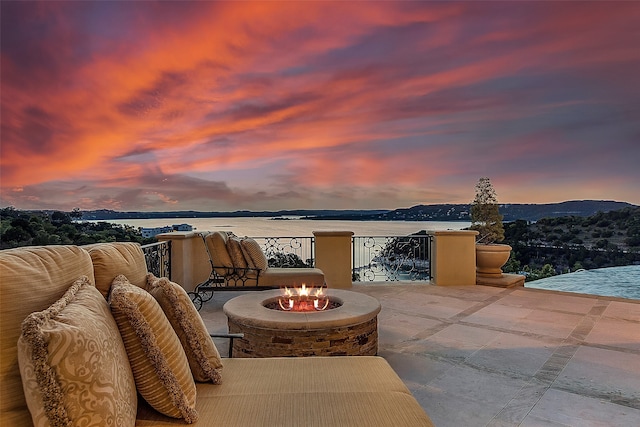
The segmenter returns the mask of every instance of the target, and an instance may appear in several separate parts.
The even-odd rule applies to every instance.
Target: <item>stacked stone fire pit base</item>
[[[281,292],[277,290],[256,292],[237,297],[227,302],[223,309],[228,318],[229,333],[244,333],[244,338],[234,340],[233,357],[339,356],[364,355],[376,355],[378,348],[377,315],[380,310],[380,303],[370,296],[345,290],[329,289],[327,292],[330,298],[340,302],[341,306],[327,311],[309,312],[302,313],[278,311],[266,308],[265,304],[278,298]]]

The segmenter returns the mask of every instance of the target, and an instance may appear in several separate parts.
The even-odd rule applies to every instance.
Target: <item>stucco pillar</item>
[[[326,285],[331,288],[350,288],[352,285],[352,237],[354,233],[350,231],[314,231],[315,241],[315,266],[324,272]]]
[[[171,279],[182,286],[186,291],[193,291],[196,285],[206,280],[211,272],[211,266],[202,237],[197,233],[192,231],[186,232],[173,232],[160,234],[156,236],[158,241],[171,241]]]
[[[476,285],[476,264],[475,241],[478,232],[473,230],[448,230],[446,231],[428,231],[429,235],[433,236],[431,256],[431,281],[435,284],[441,286],[451,286],[472,285]]]

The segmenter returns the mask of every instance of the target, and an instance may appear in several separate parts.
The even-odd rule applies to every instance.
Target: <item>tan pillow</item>
[[[110,299],[111,309],[121,334],[129,359],[138,391],[145,400],[156,410],[168,416],[176,418],[184,418],[188,424],[197,421],[198,415],[195,408],[196,388],[185,353],[176,334],[157,301],[145,290],[129,283],[125,276],[117,275],[111,288]]]
[[[218,351],[206,328],[204,323],[187,293],[182,287],[166,278],[158,278],[149,272],[147,279],[147,289],[159,303],[172,326],[179,338],[187,357],[195,381],[221,383],[221,374],[222,362]]]
[[[268,265],[268,261],[264,253],[259,245],[255,240],[251,238],[246,237],[241,240],[241,248],[248,265],[251,268],[259,269],[263,271],[267,269]]]
[[[137,406],[137,395],[132,372],[118,328],[101,293],[83,276],[75,282],[61,298],[46,310],[32,313],[23,322],[23,331],[18,342],[18,359],[26,399],[35,426],[101,425],[122,426],[135,426]]]
[[[92,259],[96,286],[106,298],[114,278],[118,275],[121,274],[127,277],[130,283],[143,288],[146,284],[147,269],[144,254],[139,244],[132,242],[119,242],[117,243],[102,243],[89,246],[87,249]]]
[[[222,232],[212,232],[205,237],[205,241],[215,267],[226,267],[224,268],[216,268],[215,270],[218,275],[223,276],[229,274],[229,269],[233,269],[233,263],[229,254],[226,246],[228,238],[226,233]]]
[[[226,246],[230,257],[235,268],[247,268],[248,266],[247,262],[244,257],[241,247],[240,239],[234,236],[230,236],[227,241]]]

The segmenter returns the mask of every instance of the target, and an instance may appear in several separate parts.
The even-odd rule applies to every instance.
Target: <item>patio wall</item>
[[[432,283],[441,286],[476,285],[475,260],[475,239],[476,231],[432,231],[433,245],[431,252],[432,260]],[[171,262],[172,280],[180,284],[188,291],[193,291],[196,285],[206,280],[211,270],[209,259],[202,237],[196,232],[176,232],[159,234],[156,238],[160,241],[172,240]],[[341,288],[351,288],[352,258],[351,238],[353,233],[349,231],[327,231],[325,232],[315,232],[315,252],[316,267],[323,269],[328,287]]]

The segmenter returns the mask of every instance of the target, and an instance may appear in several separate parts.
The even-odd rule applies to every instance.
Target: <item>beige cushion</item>
[[[13,426],[31,425],[31,417],[25,399],[18,365],[17,348],[18,339],[21,333],[21,323],[31,312],[44,310],[61,298],[78,277],[86,275],[93,284],[93,268],[89,254],[78,246],[63,246],[29,247],[0,250],[0,425]]]
[[[233,263],[233,267],[238,268],[247,268],[248,266],[247,262],[244,257],[241,247],[240,239],[234,236],[230,236],[227,241],[226,247]]]
[[[107,303],[99,291],[83,276],[72,285],[60,300],[44,311],[32,313],[23,321],[23,331],[18,343],[18,360],[28,406],[35,426],[99,425],[132,426],[136,423],[137,395],[133,376],[118,328],[111,314]]]
[[[147,289],[159,303],[172,326],[179,338],[187,357],[194,379],[201,382],[212,382],[218,385],[221,381],[221,374],[222,362],[218,351],[206,328],[202,319],[185,290],[179,285],[164,278],[158,278],[149,272],[147,279]]]
[[[130,284],[125,276],[119,275],[114,279],[110,296],[111,309],[121,334],[129,359],[138,391],[145,400],[159,412],[174,418],[182,418],[189,423],[195,422],[198,417],[195,407],[196,389],[186,356],[179,339],[157,301],[146,290]]]
[[[205,236],[205,242],[214,265],[218,267],[225,267],[223,268],[216,268],[215,270],[218,275],[223,276],[229,274],[228,269],[233,269],[233,263],[229,254],[226,246],[228,238],[226,233],[222,232],[213,232]]]
[[[125,275],[131,283],[142,288],[146,285],[146,281],[147,269],[144,254],[139,244],[131,242],[120,242],[116,243],[104,243],[88,246],[87,248],[93,262],[96,288],[106,297],[108,295],[110,287],[115,277],[120,274]]]
[[[259,269],[263,271],[268,268],[268,261],[264,253],[259,245],[255,240],[251,238],[246,237],[240,240],[242,252],[247,263],[250,268]]]
[[[202,420],[208,420],[207,427],[282,426],[337,426],[341,427],[358,426],[432,426],[430,419],[398,376],[384,359],[376,356],[339,357],[277,358],[247,359],[243,358],[223,359],[225,374],[225,384],[215,385],[199,383],[197,408]],[[141,404],[136,425],[156,427],[176,424],[176,421],[163,417]]]

